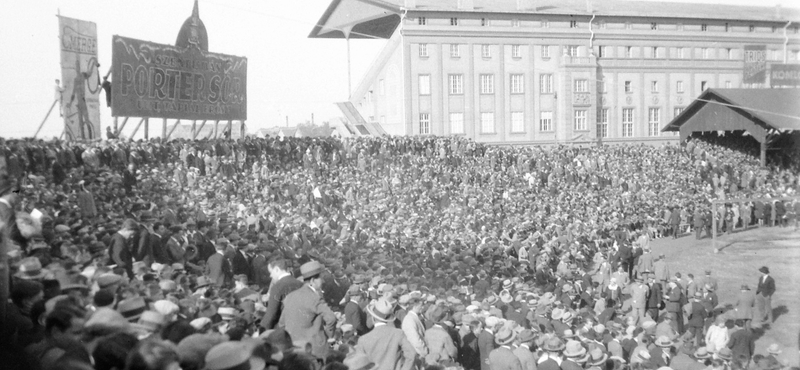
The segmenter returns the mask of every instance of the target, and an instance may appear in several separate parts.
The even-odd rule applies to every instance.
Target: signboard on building
[[[765,45],[744,45],[744,60],[743,83],[766,83],[766,68],[767,50]]]
[[[201,120],[247,120],[247,99],[246,88],[247,58],[208,52],[208,35],[200,17],[196,0],[192,14],[184,23],[178,35],[175,46],[155,43],[114,35],[112,43],[112,67],[113,71],[112,98],[112,116],[152,117],[174,119]]]
[[[61,55],[62,84],[57,90],[61,113],[64,119],[65,127],[65,137],[69,140],[89,140],[101,138],[99,106],[99,93],[101,89],[98,69],[99,65],[97,58],[97,28],[95,23],[59,16],[59,36]]]
[[[800,87],[800,65],[796,64],[772,64],[770,67],[770,87],[782,87],[786,86],[795,87]]]

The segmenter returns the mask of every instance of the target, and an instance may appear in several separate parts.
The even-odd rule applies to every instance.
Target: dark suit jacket
[[[114,263],[120,268],[123,268],[127,270],[132,269],[133,257],[128,245],[127,241],[120,233],[115,233],[112,237],[109,249],[109,255]]]
[[[496,348],[495,344],[494,335],[486,330],[482,330],[478,336],[478,343],[480,355],[481,366],[481,370],[491,370],[491,366],[487,362],[490,352]]]
[[[267,310],[261,321],[261,326],[268,330],[274,328],[281,316],[284,298],[290,293],[298,289],[304,284],[290,275],[288,275],[275,282],[274,285],[270,288],[269,297],[269,301],[267,305]]]
[[[234,275],[238,275],[243,274],[247,276],[249,281],[253,281],[252,273],[249,261],[243,254],[241,250],[237,250],[233,253],[233,257],[231,259],[231,264],[232,270]]]
[[[736,331],[731,335],[727,346],[731,349],[735,359],[740,358],[744,358],[749,359],[754,354],[755,346],[755,340],[752,331],[745,329],[741,329]]]
[[[756,294],[761,294],[765,297],[773,295],[776,289],[774,279],[770,276],[768,274],[766,279],[762,278],[764,277],[759,278]]]
[[[348,301],[344,307],[345,323],[353,325],[355,332],[360,336],[365,334],[368,330],[366,323],[366,315],[363,309],[359,305],[352,301]]]
[[[284,300],[284,309],[280,315],[279,325],[283,327],[291,337],[293,341],[303,341],[311,344],[314,357],[325,359],[330,349],[326,339],[333,336],[337,319],[332,310],[328,307],[319,291],[315,291],[308,285],[303,285],[302,287],[288,294]]]
[[[459,352],[459,361],[466,370],[477,370],[481,368],[480,363],[480,355],[478,343],[478,338],[471,332],[464,336],[463,343]]]
[[[690,327],[703,327],[704,323],[707,313],[703,305],[699,302],[693,301],[691,304],[691,309],[689,310],[688,325]]]
[[[662,295],[662,289],[660,283],[656,282],[657,283],[653,283],[649,290],[647,299],[647,303],[646,305],[648,309],[653,308],[658,308],[663,298]]]

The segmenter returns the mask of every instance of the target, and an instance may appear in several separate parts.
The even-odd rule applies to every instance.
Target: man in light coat
[[[635,279],[635,283],[630,287],[631,301],[631,317],[633,317],[639,322],[644,320],[646,311],[647,297],[649,290],[648,286],[643,283],[641,275]]]
[[[410,298],[408,305],[408,311],[405,316],[401,325],[401,328],[407,339],[412,345],[419,356],[423,357],[427,355],[428,351],[427,345],[425,341],[425,328],[419,316],[422,310],[423,302],[418,298]]]
[[[516,356],[510,347],[516,337],[516,333],[509,328],[504,326],[498,332],[495,341],[497,343],[498,347],[491,351],[488,359],[491,370],[523,370],[520,360]]]
[[[325,359],[330,349],[327,339],[333,336],[337,319],[333,312],[324,301],[321,288],[323,281],[321,274],[325,268],[317,261],[310,261],[301,266],[300,271],[304,280],[304,286],[288,294],[284,300],[284,308],[279,321],[279,326],[284,327],[294,342],[301,342],[310,343],[312,350],[311,354],[320,359]]]
[[[393,322],[395,318],[394,311],[394,305],[384,298],[379,298],[374,305],[368,307],[367,311],[374,323],[374,327],[370,332],[359,338],[355,348],[356,352],[364,354],[375,364],[374,370],[411,370],[415,363],[416,351],[405,335],[402,330],[386,324]]]
[[[751,323],[753,316],[753,308],[756,300],[755,296],[747,284],[741,286],[741,290],[737,298],[734,308],[736,314],[736,318],[743,321],[743,327],[749,330],[751,327]]]
[[[536,363],[536,359],[531,350],[531,345],[535,337],[534,333],[530,330],[526,329],[518,334],[516,341],[517,345],[513,352],[520,362],[523,370],[537,370]]]

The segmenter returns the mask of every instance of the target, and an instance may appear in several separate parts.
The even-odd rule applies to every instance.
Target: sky
[[[199,12],[209,34],[209,51],[248,57],[248,128],[251,132],[257,129],[285,125],[287,115],[291,125],[311,120],[312,113],[317,124],[342,115],[333,103],[347,100],[347,56],[346,41],[339,39],[308,39],[308,35],[332,0],[199,0]],[[111,35],[118,35],[165,44],[173,44],[184,20],[191,15],[193,0],[12,0],[5,2],[0,17],[0,49],[7,54],[0,62],[0,80],[5,86],[0,91],[0,137],[30,137],[36,132],[54,98],[54,80],[60,78],[57,14],[97,23],[98,34],[98,56],[101,74],[105,75],[111,65]],[[357,40],[351,40],[352,85],[356,86],[384,45],[386,40]],[[672,0],[676,2],[696,2],[747,5],[798,7],[792,0]],[[38,137],[49,138],[62,134],[63,124],[56,109],[45,122]],[[102,132],[113,123],[110,110],[103,102],[101,109]],[[160,133],[160,127],[151,120],[151,130]],[[106,97],[101,93],[101,103]]]

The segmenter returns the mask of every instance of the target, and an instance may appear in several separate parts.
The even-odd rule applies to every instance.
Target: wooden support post
[[[245,138],[246,136],[246,128],[245,121],[243,120],[241,121],[240,122],[240,130],[241,138]]]
[[[172,134],[180,124],[180,120],[177,120],[175,124],[169,131],[163,139],[163,141],[168,141]]]
[[[115,126],[115,135],[116,133],[117,137],[124,128],[127,122],[130,117],[125,117],[122,123],[118,129]]]
[[[192,123],[192,127],[191,136],[192,140],[194,140],[196,136],[196,120],[193,120]]]
[[[208,120],[203,120],[199,128],[195,131],[194,131],[192,139],[196,139],[197,135],[201,132],[205,125],[207,121]]]
[[[762,167],[766,166],[766,160],[767,144],[767,140],[766,137],[764,142],[760,143],[760,163]]]
[[[141,126],[144,121],[145,123],[146,118],[141,118],[141,119],[130,136],[130,139],[133,139]]]
[[[227,133],[228,134],[228,138],[232,138],[232,120],[228,120],[226,127],[223,133]]]
[[[164,141],[168,138],[167,135],[167,119],[165,118],[163,118],[162,125],[162,134],[161,136]]]
[[[113,132],[118,132],[118,117],[114,117],[113,128]]]
[[[719,251],[717,247],[717,204],[714,202],[712,202],[712,245],[714,252],[714,253],[718,253]]]
[[[214,129],[213,138],[216,139],[218,135],[219,121],[220,120],[216,120],[215,123]]]
[[[33,136],[35,139],[36,137],[42,128],[54,108],[58,102],[57,98],[51,105],[51,106]]]
[[[149,139],[149,118],[145,118],[144,121],[144,139],[147,140]]]

